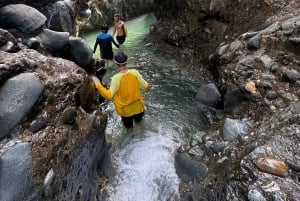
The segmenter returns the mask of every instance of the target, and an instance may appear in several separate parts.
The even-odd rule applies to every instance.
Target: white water
[[[178,195],[179,180],[174,168],[174,152],[177,145],[171,138],[162,136],[160,131],[157,133],[147,132],[139,136],[132,136],[126,139],[122,147],[116,155],[116,161],[118,161],[118,175],[109,187],[110,197],[109,201],[158,201],[175,200]]]

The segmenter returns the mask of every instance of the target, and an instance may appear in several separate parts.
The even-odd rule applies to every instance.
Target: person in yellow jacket
[[[115,107],[116,113],[121,116],[123,124],[127,128],[133,128],[133,121],[137,124],[142,121],[144,113],[144,102],[143,98],[141,94],[141,88],[148,92],[150,85],[142,76],[137,70],[133,69],[127,69],[127,55],[122,52],[118,52],[114,57],[114,61],[117,66],[119,72],[112,77],[110,88],[108,89],[103,86],[97,77],[93,76],[93,78],[96,88],[101,95],[107,100],[113,99]]]

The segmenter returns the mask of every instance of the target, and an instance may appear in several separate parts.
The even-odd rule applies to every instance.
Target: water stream
[[[107,140],[111,142],[114,146],[113,153],[113,158],[117,168],[117,175],[109,183],[108,189],[110,201],[157,201],[178,200],[179,196],[179,179],[176,173],[174,165],[174,154],[180,145],[187,140],[190,135],[204,128],[200,123],[195,100],[196,92],[202,82],[198,79],[195,79],[189,69],[188,64],[184,63],[175,57],[167,55],[160,51],[150,44],[146,44],[144,40],[150,29],[150,25],[154,23],[156,19],[153,14],[147,14],[125,22],[128,29],[128,35],[123,50],[129,57],[128,62],[128,67],[138,69],[143,76],[151,85],[150,91],[143,93],[146,107],[146,111],[143,122],[143,127],[142,131],[139,135],[133,134],[127,134],[119,118],[114,111],[113,103],[109,102],[103,106],[109,117],[106,133]],[[97,32],[93,32],[83,36],[93,48]],[[108,72],[104,78],[104,82],[110,84],[110,77],[116,72],[113,66]],[[112,28],[108,31],[112,34]],[[99,55],[99,51],[95,54]]]

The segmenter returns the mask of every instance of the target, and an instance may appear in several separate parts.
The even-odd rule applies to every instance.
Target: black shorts
[[[117,40],[119,44],[123,44],[125,42],[126,36],[124,35],[120,36],[116,36],[116,40]]]
[[[133,126],[133,121],[137,122],[135,123],[141,122],[144,114],[144,112],[128,117],[123,117],[123,116],[121,117],[124,125],[127,128],[132,128]]]

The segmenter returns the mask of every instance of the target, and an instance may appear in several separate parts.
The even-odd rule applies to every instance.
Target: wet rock
[[[34,37],[30,38],[26,40],[25,39],[25,43],[28,48],[37,50],[40,46],[40,42],[35,38]]]
[[[300,114],[300,101],[298,102],[293,104],[292,106],[295,114]]]
[[[229,143],[230,142],[216,142],[212,144],[211,147],[212,151],[215,153],[223,152]]]
[[[5,29],[10,30],[11,33],[15,33],[18,35],[32,35],[38,33],[45,24],[46,20],[46,17],[36,9],[27,5],[21,4],[13,4],[2,7],[0,10],[0,27]]]
[[[26,201],[36,200],[35,195],[34,187],[35,185],[33,180],[32,157],[31,146],[27,143],[19,143],[14,146],[4,153],[1,157],[1,164],[0,175],[1,173],[0,182],[0,200],[11,201],[21,200]]]
[[[257,66],[256,62],[252,59],[248,59],[250,58],[246,59],[240,62],[242,63],[239,63],[243,66],[244,66],[250,69],[254,69],[258,67]]]
[[[92,61],[93,51],[92,49],[86,41],[81,38],[77,37],[70,37],[69,40],[70,48],[69,53],[66,57],[70,60],[75,62],[77,64],[82,67],[85,67],[89,65]]]
[[[46,127],[47,123],[46,125],[46,119],[42,116],[38,116],[30,125],[30,126],[29,130],[34,133],[40,130],[45,127]]]
[[[196,105],[198,106],[197,107],[199,115],[199,121],[203,122],[203,128],[206,128],[210,126],[217,120],[216,117],[216,109],[200,103]]]
[[[222,55],[226,54],[229,48],[229,44],[225,44],[227,45],[221,45],[223,46],[219,47],[217,51],[218,55],[222,56]]]
[[[297,45],[300,44],[300,37],[292,37],[294,38],[289,38],[289,40],[292,44],[293,43]]]
[[[224,122],[223,129],[223,138],[226,142],[227,141],[231,142],[235,140],[239,137],[244,135],[247,133],[248,127],[245,122],[241,120],[235,119],[226,118]]]
[[[31,108],[35,103],[43,92],[44,88],[43,84],[40,81],[33,73],[23,73],[8,80],[0,89],[0,138],[4,137],[9,134],[14,127],[27,115]]]
[[[260,48],[261,46],[262,38],[260,34],[258,34],[250,39],[249,40],[247,43],[247,45],[248,49],[252,50],[256,50]]]
[[[248,193],[248,197],[249,201],[267,201],[266,199],[261,192],[260,192],[256,189],[251,189]]]
[[[289,196],[289,201],[300,201],[300,191],[296,192],[292,192]]]
[[[229,91],[225,94],[224,103],[224,108],[226,113],[233,114],[238,110],[241,103],[249,99],[250,95],[249,93],[244,90],[240,89],[241,88],[237,88]]]
[[[290,160],[286,160],[286,162],[289,167],[290,168],[295,171],[298,172],[300,172],[300,164],[298,164],[295,162]]]
[[[43,29],[43,30],[40,34],[41,44],[52,51],[60,50],[61,49],[69,43],[69,38],[70,34],[67,32],[58,32],[48,29]]]
[[[278,98],[278,96],[277,92],[273,91],[267,91],[266,96],[267,99],[270,100],[274,100]]]
[[[294,70],[289,70],[283,73],[283,77],[288,81],[295,82],[298,80],[300,80],[300,76],[299,72],[293,69]]]
[[[280,66],[276,63],[275,63],[271,65],[270,68],[271,72],[273,72],[273,73],[278,71],[279,67]]]
[[[207,166],[204,164],[198,161],[192,159],[188,154],[184,153],[177,153],[175,157],[175,166],[177,175],[182,179],[186,181],[190,181],[197,177],[205,176],[208,170]]]
[[[208,83],[210,84],[205,84],[201,85],[201,86],[197,93],[196,98],[197,100],[206,105],[214,108],[218,108],[220,107],[221,99],[221,95],[218,90],[215,84],[213,83]]]
[[[67,124],[74,124],[76,120],[77,112],[76,113],[76,108],[70,107],[72,108],[66,108],[63,112],[61,118],[62,123]]]
[[[193,156],[200,157],[204,155],[204,153],[203,148],[202,150],[199,146],[195,146],[191,148],[190,148],[188,152],[189,154]]]
[[[269,74],[263,73],[262,75],[262,79],[265,80],[275,80],[276,78],[276,76]]]
[[[259,170],[260,170],[264,172],[282,177],[287,177],[289,176],[288,167],[284,161],[271,157],[264,157],[258,159],[255,164]]]
[[[54,31],[61,32],[67,32],[72,33],[74,28],[75,14],[75,7],[73,2],[69,1],[58,1],[53,4],[54,5],[49,6],[48,10],[47,19],[48,17],[47,23],[47,27],[52,30]]]

